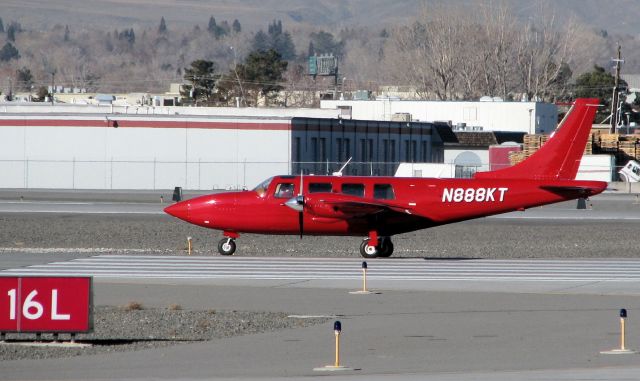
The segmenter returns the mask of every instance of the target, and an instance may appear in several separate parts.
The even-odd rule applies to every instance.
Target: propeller
[[[303,192],[303,174],[301,171],[300,180],[300,186],[298,195],[288,200],[285,204],[289,207],[297,211],[298,211],[298,218],[299,224],[300,238],[302,239],[304,231],[304,221],[303,223],[304,218],[303,213],[304,211],[305,199]]]

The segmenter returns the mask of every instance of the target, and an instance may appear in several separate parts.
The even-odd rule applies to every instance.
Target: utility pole
[[[620,73],[621,63],[625,62],[621,57],[621,47],[622,46],[618,45],[617,54],[617,58],[611,60],[616,63],[615,70],[616,68],[615,77],[615,83],[613,91],[611,107],[611,115],[610,122],[611,124],[610,129],[610,133],[615,135],[619,117],[618,113],[619,93],[619,89]]]
[[[52,71],[51,73],[52,77],[51,96],[51,105],[54,106],[54,102],[55,86],[55,71]]]

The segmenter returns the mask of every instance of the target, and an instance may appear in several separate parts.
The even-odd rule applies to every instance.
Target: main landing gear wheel
[[[360,252],[362,257],[367,258],[369,259],[378,257],[379,253],[379,251],[378,247],[369,245],[369,243],[368,245],[369,240],[368,238],[363,240],[360,246]]]
[[[393,254],[394,248],[393,244],[390,238],[386,237],[381,240],[381,246],[380,250],[378,254],[378,257],[388,258],[389,257]]]
[[[234,239],[232,238],[224,238],[219,241],[218,246],[218,250],[221,255],[233,255],[236,249],[236,244]]]
[[[368,238],[364,239],[360,246],[360,252],[362,257],[369,259],[378,257],[383,258],[390,257],[393,253],[394,247],[392,242],[390,238],[380,238],[378,246],[372,246],[368,244],[369,240]]]

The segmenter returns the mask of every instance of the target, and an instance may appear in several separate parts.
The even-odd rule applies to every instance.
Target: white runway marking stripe
[[[89,276],[101,278],[232,279],[297,280],[326,280],[361,279],[361,259],[351,258],[278,258],[250,257],[191,257],[100,255],[91,257],[0,271],[0,275]],[[592,281],[609,281],[640,282],[640,261],[632,260],[460,260],[394,259],[368,260],[368,278],[374,280],[432,281],[445,280],[468,281],[563,281],[579,282]]]

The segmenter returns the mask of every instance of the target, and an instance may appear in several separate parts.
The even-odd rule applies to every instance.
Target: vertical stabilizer
[[[546,143],[532,155],[520,163],[511,167],[489,172],[477,172],[474,177],[478,179],[497,179],[501,178],[574,180],[589,136],[599,101],[598,99],[588,98],[581,98],[576,100],[570,111]]]

